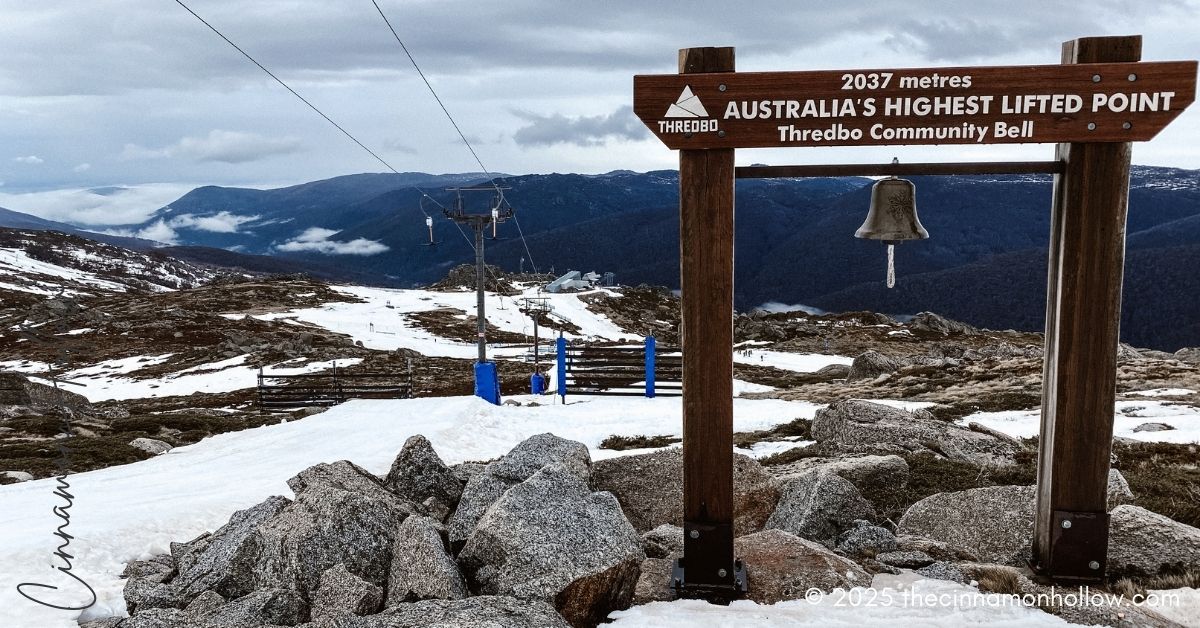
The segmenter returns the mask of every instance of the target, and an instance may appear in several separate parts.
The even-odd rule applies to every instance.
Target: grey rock
[[[461,483],[465,485],[471,478],[480,473],[485,469],[487,465],[483,463],[473,462],[464,462],[450,466],[451,472],[459,479]]]
[[[187,573],[195,563],[200,554],[211,544],[213,536],[212,533],[206,532],[192,540],[184,543],[170,542],[170,555],[173,560],[173,564],[178,566],[180,573]]]
[[[897,549],[903,551],[918,551],[928,554],[936,560],[945,562],[960,561],[979,561],[978,557],[969,551],[954,546],[947,543],[909,534],[901,534],[896,537]]]
[[[1119,343],[1118,348],[1117,359],[1119,363],[1129,361],[1142,359],[1143,355],[1135,348],[1133,346],[1126,343]]]
[[[457,508],[448,521],[449,535],[452,546],[459,547],[469,537],[479,520],[490,506],[506,491],[516,483],[495,476],[485,471],[470,478],[465,487]]]
[[[1116,469],[1110,469],[1108,478],[1107,489],[1107,507],[1109,511],[1121,505],[1133,503],[1135,497],[1130,488],[1127,481],[1121,473]]]
[[[194,617],[203,617],[212,614],[227,603],[227,600],[222,596],[214,591],[205,591],[199,595],[188,604],[184,610],[187,615]]]
[[[80,628],[117,628],[127,618],[121,617],[109,617],[106,618],[83,622],[79,624]]]
[[[824,547],[781,530],[770,529],[735,539],[735,555],[743,559],[747,566],[748,578],[748,598],[760,604],[773,604],[780,601],[802,598],[808,589],[817,588],[827,592],[840,587],[848,589],[857,586],[868,586],[872,577],[855,563],[835,554]]]
[[[855,522],[855,527],[844,532],[839,537],[837,543],[837,550],[850,555],[873,555],[886,552],[891,552],[897,548],[896,537],[891,531],[864,521]]]
[[[1191,363],[1200,364],[1200,347],[1191,347],[1189,348],[1182,348],[1178,350],[1173,354],[1175,358],[1181,361]]]
[[[453,510],[437,498],[432,496],[427,498],[419,504],[419,510],[432,519],[440,523],[447,521]]]
[[[565,470],[586,481],[592,464],[587,447],[581,443],[561,438],[549,433],[543,433],[531,437],[521,442],[502,458],[488,465],[487,472],[497,477],[516,482],[524,481],[548,464],[557,464],[563,466]]]
[[[471,477],[464,488],[457,508],[449,520],[449,536],[452,547],[457,548],[469,537],[475,526],[488,507],[509,488],[527,479],[546,465],[559,464],[569,472],[586,481],[590,474],[591,464],[590,455],[585,445],[546,433],[531,437],[521,442],[503,457],[487,465],[483,471]]]
[[[456,563],[447,553],[442,534],[432,519],[420,516],[413,516],[404,521],[397,534],[388,582],[387,606],[427,599],[461,599],[469,595],[465,581]]]
[[[287,480],[287,484],[297,496],[312,487],[328,487],[371,495],[378,495],[382,490],[386,490],[379,478],[351,462],[343,460],[330,463],[322,463],[309,467]]]
[[[830,364],[822,368],[811,374],[811,377],[819,381],[830,381],[847,379],[851,369],[851,365],[839,364]]]
[[[974,335],[978,333],[978,329],[967,324],[949,319],[932,312],[920,312],[909,323],[909,329],[927,331],[945,335],[956,334]]]
[[[176,569],[176,565],[171,555],[156,555],[148,560],[134,561],[127,564],[120,577],[125,578],[144,578],[149,576],[160,575],[165,576],[159,580],[162,581],[174,576],[169,574]]]
[[[482,593],[548,600],[572,625],[593,624],[604,619],[610,611],[629,607],[644,557],[639,537],[622,512],[616,498],[605,492],[594,493],[570,470],[554,465],[542,469],[524,482],[506,492],[483,516],[458,558],[474,589]]]
[[[677,598],[669,584],[673,571],[673,560],[664,558],[651,558],[646,559],[641,566],[640,573],[631,606],[638,606],[657,601],[671,601]]]
[[[847,382],[862,380],[873,380],[881,375],[893,373],[901,367],[900,363],[873,350],[869,350],[855,358],[848,371],[846,377]]]
[[[1171,569],[1195,570],[1200,569],[1200,529],[1176,521],[1140,507],[1126,504],[1116,507],[1110,514],[1110,533],[1107,557],[1108,571],[1115,574],[1152,575]]]
[[[201,537],[205,547],[195,555],[182,551],[188,558],[179,562],[180,574],[171,584],[178,589],[185,600],[190,600],[206,590],[213,590],[228,598],[240,597],[254,589],[253,569],[258,551],[258,539],[255,533],[260,525],[275,516],[291,502],[282,496],[273,496],[251,508],[235,512],[228,523],[220,528],[209,538]]]
[[[384,482],[386,486],[398,495],[408,501],[423,505],[423,509],[428,515],[442,511],[449,512],[456,507],[463,490],[464,483],[446,466],[437,454],[428,440],[423,435],[416,435],[409,438],[394,461]],[[425,503],[432,499],[432,503]]]
[[[199,628],[196,622],[188,617],[182,610],[171,608],[152,608],[140,612],[125,619],[119,624],[119,628]]]
[[[1132,429],[1133,432],[1152,432],[1167,431],[1177,429],[1168,424],[1157,422],[1148,422],[1139,425]]]
[[[855,560],[867,573],[874,575],[883,573],[897,575],[901,574],[905,571],[899,568],[884,564],[873,558],[865,557],[860,557]]]
[[[656,558],[663,559],[670,558],[682,553],[684,546],[684,531],[682,527],[670,524],[663,524],[641,535],[643,548],[649,558]]]
[[[522,599],[506,596],[479,596],[458,600],[429,600],[392,607],[377,615],[352,619],[352,623],[344,624],[345,628],[569,628],[570,626],[550,603],[540,600]]]
[[[0,405],[52,407],[61,407],[76,412],[91,414],[92,406],[85,396],[60,388],[31,381],[23,374],[12,372],[0,372]]]
[[[383,601],[383,589],[356,576],[348,571],[344,565],[340,564],[323,572],[318,588],[311,597],[311,614],[314,620],[324,617],[348,613],[355,615],[363,615],[375,613],[381,608]]]
[[[941,580],[945,580],[964,584],[968,582],[965,574],[954,563],[942,561],[939,561],[915,570],[916,573],[927,578]]]
[[[600,461],[593,466],[591,485],[593,490],[610,492],[617,498],[630,522],[638,531],[645,532],[663,524],[683,525],[683,456],[681,448],[674,447],[652,453],[618,457]],[[755,459],[739,454],[734,454],[734,536],[749,534],[762,529],[779,499],[779,486]]]
[[[166,578],[167,573],[140,577],[132,577],[127,580],[123,590],[126,606],[130,613],[142,610],[157,608],[178,608],[183,606],[186,602],[176,589],[163,582]]]
[[[1007,442],[1017,449],[1023,446],[1020,440],[1010,435],[990,427],[974,422],[969,422],[966,427],[971,431],[988,435],[993,437],[1001,441]]]
[[[877,502],[905,489],[909,480],[910,470],[906,461],[898,455],[863,455],[854,457],[836,458],[803,458],[793,463],[768,467],[768,471],[778,479],[782,480],[816,470],[834,474],[849,480],[870,501]]]
[[[932,495],[911,505],[897,525],[897,534],[921,536],[961,548],[977,556],[980,560],[1008,565],[1023,566],[1030,556],[1033,531],[1035,486],[995,486]]]
[[[811,428],[813,438],[822,445],[843,451],[879,454],[898,454],[922,452],[931,452],[953,459],[980,465],[995,464],[1009,464],[1020,447],[1014,442],[938,420],[924,412],[918,411],[912,413],[880,404],[855,400],[848,400],[835,403],[816,412]]]
[[[917,551],[894,551],[882,553],[874,557],[875,559],[884,564],[896,567],[909,568],[914,569],[929,566],[935,562],[934,558],[923,552]]]
[[[847,480],[834,474],[813,471],[791,478],[784,483],[781,498],[766,524],[767,529],[780,529],[803,538],[830,544],[843,531],[850,528],[855,520],[875,517],[874,509],[861,495],[855,486]]]
[[[387,490],[373,475],[350,463],[342,461],[334,464],[321,464],[306,470],[288,482],[297,492],[296,500],[259,527],[256,534],[258,551],[253,566],[254,579],[258,587],[280,587],[295,590],[307,597],[318,587],[321,574],[340,563],[351,573],[376,586],[385,586],[397,532],[405,519],[416,512],[417,507]]]
[[[262,589],[232,601],[203,618],[204,623],[210,626],[261,626],[269,624],[293,626],[309,619],[308,605],[297,592],[287,589]]]
[[[0,475],[19,482],[31,481],[35,478],[33,475],[27,472],[19,471],[2,471]]]
[[[132,440],[128,445],[151,454],[159,454],[170,450],[173,447],[168,443],[158,440],[144,437],[140,437]]]

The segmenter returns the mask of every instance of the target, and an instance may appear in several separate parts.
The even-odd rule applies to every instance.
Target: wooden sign
[[[1125,142],[1150,140],[1195,100],[1197,61],[1025,66],[751,73],[727,72],[701,74],[641,75],[634,77],[634,113],[671,149],[828,146],[1094,142]]]

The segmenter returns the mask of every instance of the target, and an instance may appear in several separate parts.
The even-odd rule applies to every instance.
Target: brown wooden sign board
[[[670,149],[835,146],[1093,142],[1125,142],[1150,140],[1195,100],[1197,61],[1021,66],[751,73],[725,72],[698,74],[644,75],[634,76],[634,112]]]

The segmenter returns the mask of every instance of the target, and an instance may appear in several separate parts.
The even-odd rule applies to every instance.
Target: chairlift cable
[[[475,149],[467,138],[422,70],[417,62],[380,6],[377,0],[371,0],[373,5],[425,85],[438,104],[483,173],[488,177],[489,182],[495,188],[501,203],[506,202],[503,192],[490,171],[484,164]],[[517,220],[514,213],[513,217],[518,229],[524,247],[531,264],[536,272],[536,265],[529,250],[528,244]]]
[[[297,98],[394,174],[401,175],[399,171],[374,151],[284,81],[181,0],[175,0],[175,2],[265,73],[290,93]],[[445,209],[442,204],[419,187],[410,183],[407,187],[417,191],[426,199],[432,202],[440,208]],[[460,227],[456,224],[459,232],[474,251],[474,244]],[[418,204],[418,209],[427,219],[432,216]]]

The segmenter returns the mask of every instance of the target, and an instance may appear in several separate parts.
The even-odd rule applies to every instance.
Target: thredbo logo
[[[689,133],[714,132],[718,130],[718,120],[709,118],[709,114],[700,99],[695,95],[690,86],[685,86],[675,103],[671,104],[664,116],[673,120],[659,120],[659,133]]]

